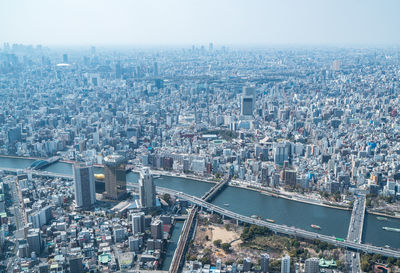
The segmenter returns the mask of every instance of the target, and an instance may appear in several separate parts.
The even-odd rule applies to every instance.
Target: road
[[[256,219],[230,211],[207,202],[198,197],[189,195],[182,192],[160,187],[156,187],[156,191],[163,194],[166,193],[177,196],[210,211],[218,213],[229,218],[238,220],[238,221],[267,227],[273,231],[283,234],[286,234],[312,240],[316,239],[322,241],[341,247],[350,249],[355,251],[359,250],[368,253],[372,253],[390,257],[400,258],[400,251],[360,243],[348,240],[339,241],[333,236],[324,235],[304,230],[294,227],[289,227],[285,225],[280,225],[262,220]],[[137,185],[131,185],[131,187],[137,187]]]
[[[360,242],[356,242],[349,240],[337,241],[335,237],[319,234],[317,233],[299,229],[295,227],[289,227],[285,225],[280,225],[253,218],[235,213],[207,202],[198,197],[189,195],[185,193],[161,187],[156,187],[156,190],[161,193],[166,193],[180,197],[210,211],[216,212],[224,216],[243,222],[267,227],[273,231],[284,234],[296,236],[307,239],[315,239],[346,248],[358,251],[359,250],[368,253],[372,253],[390,257],[400,258],[400,251],[371,245],[363,244]],[[33,174],[52,177],[57,177],[69,179],[72,179],[72,176],[64,175],[41,171],[31,171]],[[138,185],[131,183],[130,187],[138,187]],[[17,172],[16,168],[11,171]],[[6,168],[0,168],[1,170]]]

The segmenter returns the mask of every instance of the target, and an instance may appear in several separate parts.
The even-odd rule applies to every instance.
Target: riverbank
[[[237,181],[233,183],[231,181],[230,186],[255,191],[268,196],[286,199],[309,204],[313,205],[317,205],[330,208],[345,210],[351,210],[351,208],[338,205],[334,204],[328,204],[324,201],[320,200],[314,200],[286,194],[279,191],[269,191],[265,189],[244,184]],[[176,178],[189,179],[196,181],[209,183],[213,184],[217,184],[217,181],[200,177],[184,174],[180,174],[167,171],[157,170],[153,170],[152,172],[157,175]],[[400,215],[396,215],[388,214],[383,212],[375,211],[372,209],[367,209],[367,213],[374,215],[393,218],[394,219],[400,219]],[[28,157],[12,155],[0,155],[0,157],[14,159],[37,160],[44,160],[44,158],[32,157]],[[59,161],[60,162],[69,164],[73,164],[76,162],[74,161],[64,159]],[[141,171],[136,168],[131,170],[134,173],[138,173]],[[99,167],[105,167],[101,164],[95,164],[92,166]]]
[[[27,157],[21,156],[11,155],[7,155],[1,154],[0,157],[9,158],[16,159],[20,159],[35,160],[45,160],[44,158],[34,157]]]
[[[177,178],[189,179],[197,181],[209,183],[214,184],[218,183],[216,182],[218,181],[204,179],[204,178],[194,176],[190,176],[185,174],[178,174],[166,171],[154,170],[150,171],[154,174],[162,176],[165,176]],[[132,169],[132,172],[139,173],[140,171],[135,168],[136,169]]]
[[[238,183],[233,184],[231,182],[229,186],[255,191],[268,196],[286,199],[289,200],[300,202],[313,205],[317,205],[336,209],[346,210],[348,211],[353,209],[351,208],[332,204],[328,204],[321,202],[319,202],[315,200],[302,198],[293,198],[293,196],[284,194],[285,193],[277,192],[272,192],[265,189],[258,188],[245,185],[240,185],[242,184]]]
[[[374,215],[386,217],[396,219],[400,219],[400,215],[394,215],[388,214],[381,212],[374,211],[370,209],[365,210],[367,211],[367,213]]]

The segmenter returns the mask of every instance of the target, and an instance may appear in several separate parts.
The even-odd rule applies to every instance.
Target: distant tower
[[[213,51],[213,43],[209,43],[209,50],[210,52]]]
[[[83,209],[87,209],[91,207],[96,201],[95,194],[95,185],[93,167],[86,165],[82,163],[78,163],[73,166],[74,185],[76,206]]]
[[[290,273],[290,256],[286,254],[283,258],[282,256],[281,267],[281,273]]]
[[[124,198],[127,192],[126,187],[126,177],[125,162],[125,158],[119,155],[111,155],[104,158],[105,187],[106,192],[105,193],[106,198],[114,200],[120,200]]]
[[[243,89],[243,93],[241,97],[241,115],[244,116],[249,116],[253,115],[253,111],[255,99],[255,89],[254,87],[250,87],[244,86]]]
[[[251,116],[253,113],[253,97],[247,96],[242,96],[241,99],[241,115],[244,116]]]
[[[150,173],[150,169],[146,167],[147,168],[143,168],[142,172],[140,173],[139,186],[139,193],[141,206],[144,208],[151,208],[156,206],[155,194],[155,186],[153,180],[152,174]]]
[[[334,62],[333,60],[332,69],[335,71],[339,71],[341,68],[341,62],[339,60],[335,60]]]
[[[68,54],[63,54],[63,63],[68,63]]]
[[[121,77],[121,63],[118,61],[115,66],[116,74],[116,79],[120,79]]]
[[[153,73],[154,76],[157,77],[159,73],[158,70],[158,63],[156,62],[154,62]]]

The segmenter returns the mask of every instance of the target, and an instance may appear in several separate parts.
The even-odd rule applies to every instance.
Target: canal
[[[350,211],[341,210],[298,202],[286,199],[268,196],[251,190],[233,187],[227,187],[223,192],[216,197],[213,203],[234,212],[249,216],[254,215],[261,216],[264,220],[266,218],[275,220],[277,224],[283,224],[289,226],[293,226],[327,235],[332,235],[346,239],[350,216]],[[386,231],[381,228],[385,226],[390,227],[400,228],[400,219],[396,219],[390,218],[386,221],[378,220],[375,215],[366,214],[363,236],[363,242],[369,243],[378,246],[390,245],[391,247],[400,248],[400,233],[391,231]],[[176,190],[200,197],[212,187],[211,183],[178,177],[162,176],[155,180],[156,185]],[[0,157],[0,167],[13,168],[25,168],[31,164],[34,160],[8,158]],[[64,174],[72,174],[72,167],[70,163],[58,162],[43,169],[46,171]],[[137,183],[139,175],[131,172],[127,174],[127,181]],[[311,223],[320,226],[320,231],[310,227]],[[102,168],[95,167],[95,173],[103,173]]]

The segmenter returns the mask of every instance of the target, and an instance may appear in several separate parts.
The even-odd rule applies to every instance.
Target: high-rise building
[[[153,239],[162,239],[163,237],[163,229],[162,222],[159,220],[155,220],[155,221],[151,223],[151,235]]]
[[[241,98],[241,115],[244,116],[249,116],[253,115],[253,108],[254,98],[251,96],[247,96],[243,95]]]
[[[290,256],[286,254],[283,258],[282,256],[281,267],[281,273],[290,273]]]
[[[138,237],[132,236],[128,238],[128,242],[129,250],[136,253],[139,252],[140,248],[140,238]]]
[[[145,231],[145,215],[142,211],[141,213],[135,213],[131,214],[132,226],[132,233],[135,234],[144,233]]]
[[[73,169],[74,182],[75,196],[76,206],[83,209],[88,209],[92,207],[96,200],[95,193],[95,182],[94,177],[93,166],[87,165],[82,163],[74,164]]]
[[[315,257],[307,259],[306,258],[305,265],[305,273],[318,273],[320,272],[319,265],[319,259]]]
[[[265,253],[264,253],[263,254],[262,253],[260,258],[261,272],[263,273],[267,273],[269,269],[269,258],[270,258],[269,254]]]
[[[141,206],[144,208],[151,208],[156,206],[156,202],[155,195],[156,195],[154,181],[153,183],[153,178],[149,168],[147,167],[143,169],[141,173],[140,172],[139,187],[139,193]]]
[[[115,66],[116,79],[120,79],[121,77],[121,63],[118,61]]]
[[[21,129],[18,125],[17,127],[12,128],[8,130],[7,135],[8,133],[8,141],[10,144],[14,144],[16,142],[21,141]]]
[[[29,252],[31,255],[34,251],[36,255],[40,255],[42,245],[41,240],[40,230],[37,228],[35,229],[29,229],[27,236],[27,240],[29,247]]]
[[[280,143],[275,144],[273,149],[274,163],[278,165],[283,165],[284,162],[290,160],[291,152],[291,144],[287,142],[287,143],[280,142]]]
[[[120,200],[124,198],[127,194],[126,185],[126,180],[125,159],[123,156],[117,155],[111,155],[104,158],[104,163],[105,185],[105,190],[106,190],[105,194],[106,198],[114,200]]]
[[[68,54],[63,54],[63,63],[68,63]]]
[[[153,69],[153,74],[156,78],[158,75],[158,63],[156,62],[154,62]]]
[[[84,271],[84,269],[82,261],[82,257],[76,256],[72,256],[69,258],[70,272],[83,273]]]

